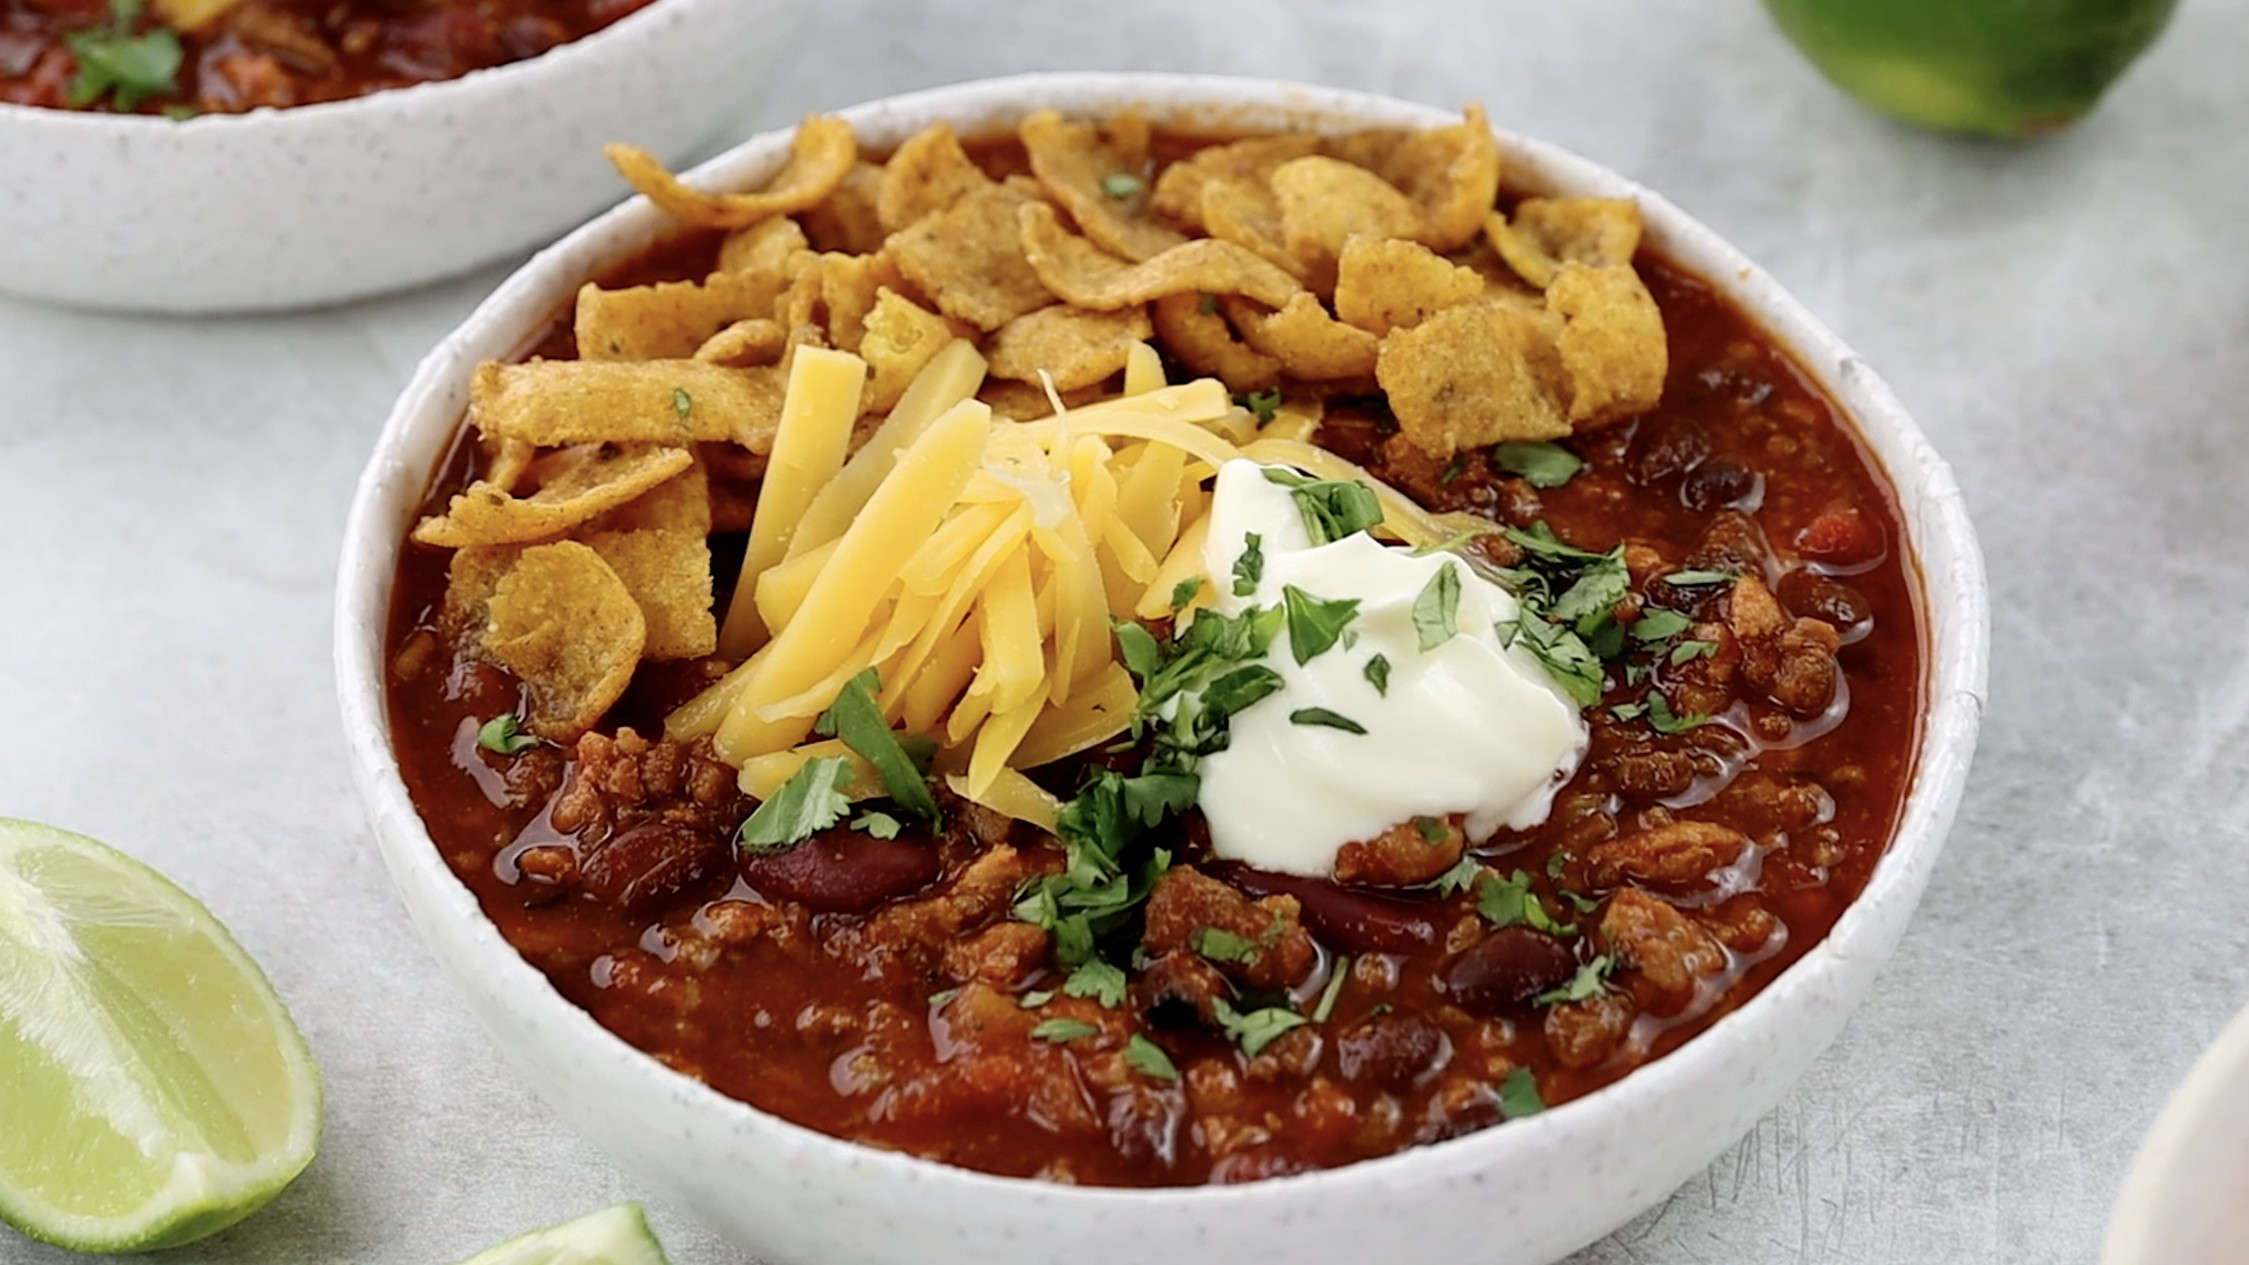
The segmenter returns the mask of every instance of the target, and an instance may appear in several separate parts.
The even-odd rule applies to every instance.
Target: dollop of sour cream
[[[1356,599],[1358,607],[1339,642],[1299,665],[1285,629],[1262,660],[1285,682],[1280,690],[1232,716],[1230,745],[1201,759],[1199,800],[1216,855],[1264,869],[1323,877],[1333,875],[1337,851],[1416,817],[1462,813],[1471,840],[1538,824],[1586,752],[1590,732],[1579,711],[1527,649],[1502,645],[1502,632],[1518,615],[1516,599],[1447,552],[1423,555],[1383,545],[1364,532],[1316,545],[1290,489],[1267,480],[1263,465],[1240,459],[1224,464],[1217,477],[1204,558],[1220,613],[1282,604],[1286,585],[1325,601]],[[1415,601],[1448,566],[1458,578],[1455,634],[1424,651],[1414,617]],[[1253,534],[1263,565],[1252,593],[1235,594],[1236,565]],[[1316,708],[1364,728],[1364,734],[1304,718]]]

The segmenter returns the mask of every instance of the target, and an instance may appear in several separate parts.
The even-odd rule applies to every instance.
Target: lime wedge
[[[0,817],[0,1122],[0,1218],[37,1239],[84,1252],[128,1252],[177,1246],[229,1227],[277,1195],[313,1158],[319,1126],[320,1085],[307,1047],[261,971],[199,902],[150,869],[90,838]]]
[[[1900,119],[1936,129],[2011,138],[2032,136],[2062,128],[2093,108],[2103,93],[2154,40],[2170,17],[2177,0],[1859,0],[1766,0],[1766,6],[1782,30],[1828,78],[1866,104]]]
[[[668,1265],[667,1259],[648,1227],[640,1205],[625,1203],[519,1236],[475,1256],[461,1265]]]

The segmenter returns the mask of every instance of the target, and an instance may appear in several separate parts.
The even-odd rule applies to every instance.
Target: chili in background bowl
[[[418,928],[519,1069],[564,1116],[652,1186],[760,1257],[786,1261],[1051,1260],[1060,1250],[1088,1260],[1354,1261],[1401,1252],[1536,1263],[1578,1248],[1655,1203],[1744,1134],[1830,1042],[1894,946],[1931,870],[1958,802],[1983,704],[1987,616],[1980,558],[1953,478],[1876,376],[1737,251],[1659,197],[1554,147],[1500,133],[1507,185],[1515,190],[1634,198],[1642,209],[1650,246],[1740,306],[1840,407],[1893,486],[1905,538],[1897,543],[1918,586],[1925,639],[1917,763],[1899,826],[1866,887],[1824,940],[1747,1003],[1680,1048],[1608,1086],[1530,1118],[1342,1168],[1236,1186],[1140,1190],[1083,1188],[995,1177],[835,1140],[729,1099],[626,1045],[565,999],[503,939],[434,847],[396,769],[385,697],[390,600],[402,539],[457,428],[475,364],[518,354],[583,282],[670,234],[670,220],[641,201],[611,212],[532,261],[427,359],[385,428],[351,511],[339,586],[337,664],[348,740],[378,842]],[[1096,74],[1002,79],[888,99],[843,112],[868,147],[881,149],[942,118],[968,137],[1003,129],[1042,105],[1083,116],[1138,106],[1152,121],[1242,132],[1291,125],[1328,129],[1442,126],[1451,115],[1395,100],[1288,84],[1195,77]],[[788,134],[758,136],[698,174],[714,187],[754,187],[782,165]]]
[[[654,0],[608,26],[524,60],[338,101],[184,119],[0,104],[0,150],[10,177],[0,188],[0,292],[76,306],[175,313],[274,310],[333,304],[441,279],[543,243],[616,200],[621,186],[599,152],[603,143],[625,136],[673,159],[696,153],[736,126],[798,30],[800,0]]]

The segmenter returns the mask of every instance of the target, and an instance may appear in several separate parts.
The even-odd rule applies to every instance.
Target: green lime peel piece
[[[641,1206],[626,1202],[512,1239],[466,1260],[462,1265],[670,1265],[663,1251],[647,1225]]]
[[[2063,129],[2092,109],[2105,92],[2160,34],[2176,6],[2176,0],[1764,0],[1781,29],[1826,77],[1860,101],[1895,118],[1939,130],[2014,140]]]

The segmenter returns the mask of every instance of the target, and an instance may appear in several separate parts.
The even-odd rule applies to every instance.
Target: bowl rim
[[[608,45],[633,38],[644,29],[671,19],[659,15],[691,6],[725,6],[734,0],[653,0],[597,30],[525,59],[475,69],[458,76],[381,89],[335,100],[284,107],[263,106],[240,112],[205,112],[180,120],[160,114],[120,113],[0,102],[0,135],[19,127],[50,129],[60,134],[82,132],[89,144],[96,138],[127,141],[164,137],[191,137],[200,142],[216,142],[251,132],[315,128],[342,112],[376,116],[451,104],[469,106],[489,93],[512,91],[519,81],[537,81],[571,73],[581,61],[606,55]]]
[[[2101,1247],[2100,1265],[2197,1265],[2170,1255],[2161,1227],[2167,1223],[2167,1214],[2175,1213],[2180,1180],[2201,1142],[2222,1105],[2232,1102],[2231,1116],[2249,1118],[2249,1005],[2231,1018],[2215,1040],[2197,1057],[2189,1072],[2173,1091],[2138,1150],[2112,1209]],[[2242,1171],[2249,1172],[2249,1160],[2243,1161]]]
[[[510,277],[423,360],[386,422],[351,502],[339,571],[335,653],[338,688],[355,778],[379,842],[390,824],[419,835],[420,853],[400,858],[383,848],[398,886],[442,880],[423,892],[442,906],[449,926],[542,1021],[593,1045],[607,1070],[692,1103],[724,1131],[757,1134],[787,1153],[960,1195],[995,1190],[1060,1206],[1226,1208],[1320,1195],[1381,1194],[1473,1155],[1487,1169],[1610,1115],[1639,1113],[1722,1068],[1725,1057],[1774,1015],[1830,1006],[1822,991],[1868,974],[1889,954],[1934,865],[1960,801],[1986,698],[1989,610],[1981,554],[1953,473],[1878,376],[1765,272],[1709,228],[1657,193],[1568,150],[1494,126],[1505,158],[1552,181],[1636,200],[1664,253],[1741,304],[1829,395],[1897,504],[1923,632],[1921,729],[1910,788],[1889,843],[1866,884],[1825,937],[1779,976],[1695,1038],[1588,1095],[1498,1127],[1334,1168],[1238,1185],[1142,1188],[1082,1187],[985,1173],[831,1137],[724,1095],[630,1046],[566,999],[504,939],[439,856],[404,789],[391,750],[382,673],[390,588],[405,528],[432,471],[406,461],[407,439],[419,430],[441,429],[448,442],[458,424],[472,343],[510,327],[519,346],[556,307],[541,298],[645,247],[672,226],[645,198],[634,197],[546,248]],[[1137,100],[1168,118],[1186,112],[1360,126],[1427,126],[1459,121],[1457,114],[1393,97],[1270,79],[1138,72],[1060,72],[978,80],[879,99],[837,112],[865,136],[891,116],[1016,117],[1042,105],[1092,110]],[[685,175],[690,184],[724,185],[777,170],[793,128],[759,133]],[[399,479],[408,482],[403,511],[393,508]],[[443,423],[425,418],[453,399]]]

